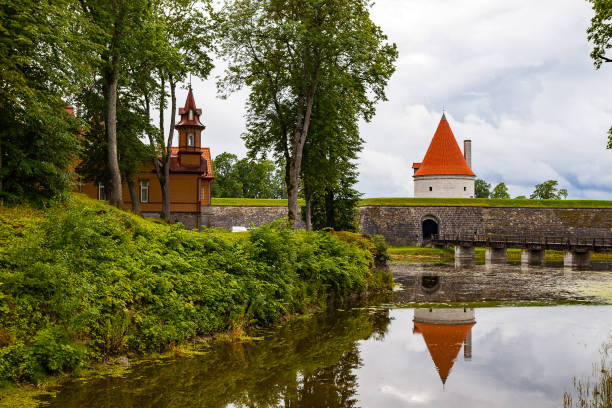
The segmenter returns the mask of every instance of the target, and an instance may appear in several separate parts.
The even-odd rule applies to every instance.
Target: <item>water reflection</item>
[[[464,357],[467,361],[471,360],[472,352],[471,330],[476,323],[474,308],[465,308],[463,309],[414,309],[414,324],[413,333],[422,335],[430,355],[434,363],[443,385],[445,384],[462,345],[464,346]]]
[[[559,407],[565,392],[572,389],[571,378],[588,375],[599,355],[599,345],[611,335],[612,306],[465,308],[431,308],[366,307],[331,311],[288,323],[261,333],[263,340],[241,343],[217,342],[202,355],[137,364],[123,377],[109,376],[72,381],[60,388],[56,397],[47,399],[51,407],[77,408],[168,407],[405,407],[414,405],[424,407]],[[396,279],[404,288],[394,293],[398,305],[408,302],[468,302],[488,300],[572,299],[609,300],[612,289],[612,272],[588,271],[572,272],[546,267],[522,271],[520,267],[503,265],[493,269],[482,266],[456,271],[453,266],[393,265]]]
[[[297,320],[266,333],[264,340],[244,343],[221,342],[203,356],[179,358],[162,362],[137,365],[126,377],[108,378],[85,382],[76,380],[64,386],[56,398],[49,400],[52,407],[228,407],[357,407],[357,372],[363,364],[357,342],[369,339],[379,342],[383,340],[390,321],[388,310],[349,310],[351,311],[325,313],[303,321]]]

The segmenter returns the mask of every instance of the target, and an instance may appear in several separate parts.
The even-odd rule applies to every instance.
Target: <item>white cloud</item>
[[[477,175],[493,183],[505,181],[513,196],[531,193],[534,185],[547,179],[556,179],[568,190],[571,198],[612,199],[612,151],[605,149],[605,135],[612,122],[612,69],[606,66],[597,72],[592,66],[585,32],[592,14],[588,2],[572,0],[519,0],[511,2],[480,0],[377,0],[371,16],[398,46],[399,54],[396,71],[387,90],[389,101],[379,104],[376,116],[371,123],[362,123],[360,128],[366,144],[359,160],[360,180],[357,187],[367,196],[412,196],[412,162],[421,161],[439,121],[442,106],[446,107],[451,126],[460,145],[463,139],[473,139],[473,166]],[[204,143],[212,147],[213,155],[226,151],[242,155],[246,152],[240,136],[244,129],[244,102],[248,93],[242,92],[224,100],[217,99],[213,76],[223,73],[219,67],[208,80],[194,82],[197,104],[203,108],[206,125]],[[178,103],[183,104],[186,91],[180,91]]]

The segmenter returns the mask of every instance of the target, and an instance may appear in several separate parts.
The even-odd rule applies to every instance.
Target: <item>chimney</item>
[[[472,161],[471,144],[471,140],[464,140],[464,157],[466,161],[469,168],[472,169]]]

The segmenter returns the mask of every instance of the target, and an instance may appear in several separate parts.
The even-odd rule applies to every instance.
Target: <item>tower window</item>
[[[140,199],[141,203],[148,203],[149,199],[149,181],[147,180],[141,180],[140,183]]]
[[[106,193],[105,191],[105,187],[103,183],[98,183],[98,199],[106,201],[107,199]]]
[[[187,146],[189,147],[193,147],[194,145],[194,137],[193,133],[189,133],[187,137]]]
[[[467,191],[467,187],[464,186],[464,191]]]
[[[429,190],[429,191],[433,191],[433,189],[430,185]]]
[[[189,119],[190,121],[194,120],[193,110],[191,108],[189,111]]]

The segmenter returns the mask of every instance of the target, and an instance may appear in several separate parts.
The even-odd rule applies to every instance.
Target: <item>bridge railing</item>
[[[567,236],[523,235],[493,235],[469,233],[460,233],[432,234],[430,242],[434,245],[462,245],[493,247],[537,248],[546,249],[562,249],[581,248],[596,251],[612,251],[612,237]]]

